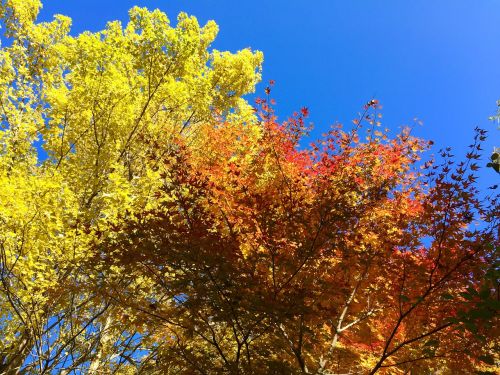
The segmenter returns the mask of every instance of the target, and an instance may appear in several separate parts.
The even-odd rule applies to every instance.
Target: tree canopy
[[[272,81],[254,107],[242,97],[253,91],[261,76],[262,52],[246,49],[233,53],[209,49],[219,29],[212,21],[201,27],[196,19],[181,12],[174,27],[162,11],[132,7],[127,25],[111,21],[103,31],[70,35],[71,19],[57,14],[51,22],[36,22],[40,0],[3,0],[0,9],[4,35],[0,52],[0,374],[254,374],[429,373],[495,373],[498,362],[498,195],[481,196],[475,183],[484,131],[477,129],[469,154],[460,162],[445,148],[437,160],[420,161],[430,143],[412,136],[409,128],[394,135],[382,128],[379,102],[371,100],[349,130],[336,125],[310,146],[303,146],[308,134],[307,107],[280,123],[273,110]]]

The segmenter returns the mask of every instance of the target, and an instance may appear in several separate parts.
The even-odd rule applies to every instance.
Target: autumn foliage
[[[283,122],[273,112],[272,81],[252,108],[242,97],[260,80],[261,53],[244,50],[235,54],[207,50],[218,29],[213,22],[201,28],[195,18],[181,14],[174,28],[162,12],[133,7],[127,27],[111,22],[103,32],[69,36],[70,20],[60,15],[51,23],[35,23],[39,1],[2,1],[2,19],[12,43],[1,50],[2,129],[0,136],[0,373],[177,374],[425,374],[434,371],[445,374],[494,374],[498,363],[498,195],[481,193],[475,183],[484,131],[477,129],[465,161],[459,161],[447,148],[435,159],[420,160],[430,145],[404,129],[395,136],[382,127],[379,101],[369,100],[352,127],[335,126],[310,145],[307,107]]]

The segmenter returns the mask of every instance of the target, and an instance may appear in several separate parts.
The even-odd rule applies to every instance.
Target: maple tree
[[[467,161],[454,167],[448,150],[443,152],[443,165],[428,165],[423,176],[411,168],[427,145],[404,131],[392,140],[375,128],[369,131],[366,143],[359,140],[362,120],[374,122],[372,114],[364,114],[350,133],[335,128],[309,150],[297,146],[306,129],[302,114],[281,124],[277,123],[267,100],[259,100],[262,110],[256,128],[226,125],[207,129],[210,135],[201,153],[186,146],[182,138],[168,154],[156,153],[150,157],[161,166],[164,183],[157,196],[161,206],[142,212],[114,229],[123,238],[102,243],[96,261],[118,271],[115,279],[103,289],[123,309],[121,316],[161,330],[149,333],[157,337],[159,365],[169,370],[206,373],[373,373],[384,370],[394,373],[446,368],[453,373],[491,366],[497,349],[493,340],[498,331],[493,319],[498,307],[496,278],[491,279],[496,237],[498,198],[479,200],[474,183],[478,149],[485,132],[479,130]],[[481,215],[486,225],[479,230],[470,225]],[[367,104],[367,112],[377,106],[375,102]]]
[[[2,129],[0,135],[0,373],[178,374],[247,374],[428,373],[494,373],[498,355],[498,195],[481,196],[475,183],[484,131],[478,129],[465,162],[456,163],[449,149],[419,169],[419,159],[429,145],[405,130],[393,136],[380,128],[379,102],[371,99],[350,131],[337,125],[309,147],[302,146],[310,128],[306,125],[307,107],[280,123],[272,110],[271,84],[255,109],[242,98],[260,79],[261,53],[246,49],[234,54],[207,49],[218,31],[213,21],[201,28],[196,19],[181,13],[174,28],[164,13],[133,7],[128,25],[112,22],[101,32],[70,36],[70,19],[57,15],[52,22],[35,22],[41,3],[35,0],[6,0],[0,8],[7,39],[1,50]]]

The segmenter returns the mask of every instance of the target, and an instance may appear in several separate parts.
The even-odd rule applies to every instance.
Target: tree
[[[494,317],[498,309],[498,282],[488,278],[495,255],[498,197],[480,201],[474,183],[478,150],[485,133],[479,129],[466,162],[453,166],[452,154],[444,150],[442,165],[429,164],[423,176],[411,170],[425,144],[405,131],[391,141],[380,131],[369,129],[367,142],[360,142],[361,122],[349,133],[334,128],[320,144],[304,150],[297,145],[306,130],[302,114],[282,124],[278,124],[267,101],[259,100],[262,110],[257,128],[226,125],[210,129],[201,156],[178,139],[178,146],[167,155],[157,151],[152,157],[162,171],[163,185],[157,195],[162,204],[156,209],[148,210],[115,228],[117,240],[102,243],[92,264],[99,261],[131,288],[117,287],[114,280],[103,290],[125,309],[122,313],[145,328],[157,328],[156,366],[165,370],[207,373],[375,373],[388,368],[395,372],[447,369],[453,373],[488,367],[494,359],[497,328]],[[482,216],[483,227],[479,230],[470,224]],[[373,115],[365,114],[362,119],[373,123]],[[376,103],[367,105],[367,111],[376,107]],[[119,275],[130,275],[126,282]]]
[[[180,133],[194,144],[198,142],[197,123],[211,123],[215,112],[244,119],[251,114],[251,107],[240,97],[253,89],[260,76],[261,53],[244,50],[234,54],[207,50],[217,33],[217,26],[211,21],[201,28],[195,18],[180,13],[175,28],[162,12],[136,8],[130,10],[130,22],[123,28],[119,22],[110,22],[103,31],[95,33],[86,32],[76,37],[69,36],[71,19],[57,14],[52,22],[35,23],[41,4],[38,0],[6,0],[1,3],[0,13],[6,35],[0,54],[1,68],[0,89],[2,130],[0,134],[1,233],[0,294],[0,373],[37,373],[88,368],[91,373],[102,367],[107,356],[128,351],[136,335],[123,331],[114,323],[110,301],[95,293],[100,280],[107,276],[97,269],[87,272],[81,265],[91,256],[97,233],[105,233],[123,210],[142,209],[150,204],[159,179],[153,168],[145,168],[148,149],[144,139],[168,145],[171,138]]]
[[[304,147],[306,107],[283,123],[274,116],[269,86],[266,99],[259,99],[255,111],[241,96],[253,90],[260,77],[261,53],[243,50],[235,54],[207,50],[218,29],[212,21],[200,28],[195,18],[181,14],[174,28],[164,13],[133,7],[127,27],[111,21],[102,32],[69,36],[70,19],[58,15],[51,23],[35,23],[40,1],[2,1],[1,12],[8,43],[1,51],[2,147],[0,153],[0,256],[0,364],[2,373],[178,374],[315,373],[420,373],[434,369],[451,372],[495,371],[497,352],[498,279],[494,271],[498,238],[498,195],[481,198],[475,186],[476,161],[484,132],[478,129],[466,161],[455,165],[449,149],[442,152],[442,162],[428,162],[422,172],[415,166],[428,143],[413,137],[407,129],[394,136],[379,129],[378,101],[371,100],[351,131],[336,126],[310,147]]]

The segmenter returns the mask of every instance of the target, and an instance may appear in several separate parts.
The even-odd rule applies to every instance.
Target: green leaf
[[[472,287],[469,286],[467,289],[467,290],[471,296],[477,296],[479,295],[477,291]]]
[[[474,319],[480,318],[484,319],[488,319],[494,316],[495,316],[494,312],[488,309],[476,309],[478,310],[473,310],[469,312],[468,316]]]
[[[423,349],[423,353],[428,357],[432,357],[435,356],[436,349],[432,347],[426,347]]]
[[[410,300],[410,298],[405,295],[400,295],[400,300],[403,302],[409,302]]]
[[[445,293],[440,296],[445,300],[453,300],[454,298],[451,294],[447,293]]]
[[[473,297],[470,293],[466,292],[461,292],[460,294],[464,299],[469,300],[469,301],[473,299]]]
[[[439,344],[439,340],[433,339],[429,340],[423,345],[426,346],[438,346]]]
[[[490,295],[490,289],[488,288],[485,288],[481,289],[481,290],[479,294],[480,298],[484,300],[485,299]]]
[[[495,362],[492,356],[488,355],[484,355],[479,357],[479,359],[483,362],[490,365],[495,365]]]
[[[477,326],[472,322],[470,321],[466,321],[465,323],[465,327],[471,332],[475,334],[476,333],[478,332]]]
[[[493,310],[496,311],[500,310],[500,301],[491,299],[484,302],[484,305]]]
[[[445,319],[445,322],[452,323],[452,324],[456,324],[460,322],[460,319],[459,319],[455,317],[449,317]]]

